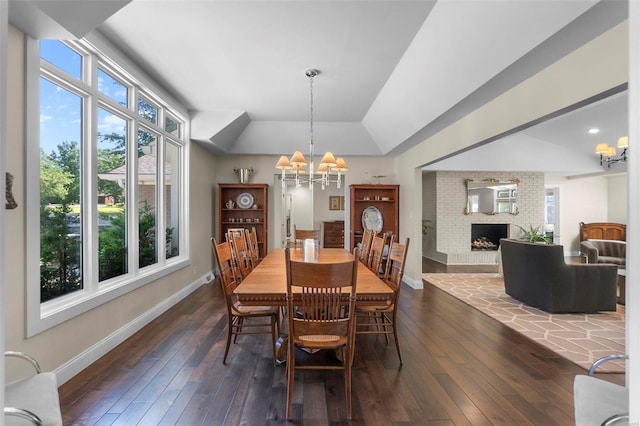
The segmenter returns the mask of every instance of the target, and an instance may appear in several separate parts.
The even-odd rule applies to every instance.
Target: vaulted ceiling
[[[80,13],[190,111],[192,139],[216,154],[285,154],[304,149],[309,139],[309,80],[304,73],[307,68],[318,68],[322,73],[314,79],[314,136],[317,150],[330,150],[341,155],[395,155],[413,146],[480,105],[493,98],[626,19],[627,2],[586,0],[456,1],[436,0],[408,1],[386,0],[374,1],[238,1],[144,0],[105,2],[11,0],[10,21],[33,35],[25,10],[26,6],[61,24],[77,38],[84,29],[73,25]],[[52,2],[67,8],[84,2],[84,8],[75,8],[72,20],[59,10],[52,10]]]

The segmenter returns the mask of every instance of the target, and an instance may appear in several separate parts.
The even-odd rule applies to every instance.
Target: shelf
[[[351,245],[354,246],[361,241],[363,233],[362,218],[362,213],[367,207],[372,206],[379,210],[383,218],[383,227],[382,232],[391,232],[397,236],[399,228],[399,185],[378,184],[352,184],[350,188],[351,217],[350,226]],[[385,200],[380,199],[376,200],[375,196],[390,198]],[[369,196],[369,200],[364,198]]]
[[[269,185],[260,183],[254,184],[238,184],[220,183],[218,186],[218,239],[224,241],[224,236],[228,229],[237,228],[248,229],[255,228],[261,257],[265,256],[267,251],[269,238],[268,231],[268,191]],[[253,196],[255,205],[260,206],[257,208],[241,208],[236,205],[232,208],[228,208],[225,204],[229,201],[235,201],[239,195],[247,191]],[[244,219],[250,219],[250,222],[245,222]],[[254,222],[253,219],[259,219],[259,222]],[[238,219],[242,219],[241,223]]]

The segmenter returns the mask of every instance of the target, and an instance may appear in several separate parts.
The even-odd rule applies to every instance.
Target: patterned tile
[[[605,312],[593,314],[550,314],[519,302],[504,293],[504,282],[499,274],[462,274],[430,273],[422,275],[423,279],[509,327],[553,351],[563,357],[588,370],[594,361],[606,355],[624,353],[625,349],[625,313],[624,306],[618,305],[617,312]],[[610,362],[599,368],[598,372],[610,372],[615,373],[624,372],[624,362]]]

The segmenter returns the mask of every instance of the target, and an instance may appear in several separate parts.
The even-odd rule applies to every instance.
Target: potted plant
[[[529,230],[526,229],[518,225],[516,225],[523,233],[522,239],[531,243],[540,243],[551,244],[552,242],[551,238],[544,235],[540,229],[540,227],[536,227],[534,228],[531,224]]]
[[[422,234],[425,235],[427,234],[428,230],[432,229],[430,224],[431,220],[427,219],[422,219]]]

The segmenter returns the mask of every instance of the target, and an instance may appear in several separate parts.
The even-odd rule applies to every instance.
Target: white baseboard
[[[59,386],[66,382],[96,361],[114,348],[179,302],[204,284],[209,283],[214,271],[205,273],[205,274],[173,295],[158,304],[102,340],[87,349],[56,369],[54,371]]]
[[[415,280],[410,277],[404,274],[403,278],[403,282],[407,284],[409,286],[414,289],[422,289],[424,288],[424,284],[421,278],[419,280]]]

